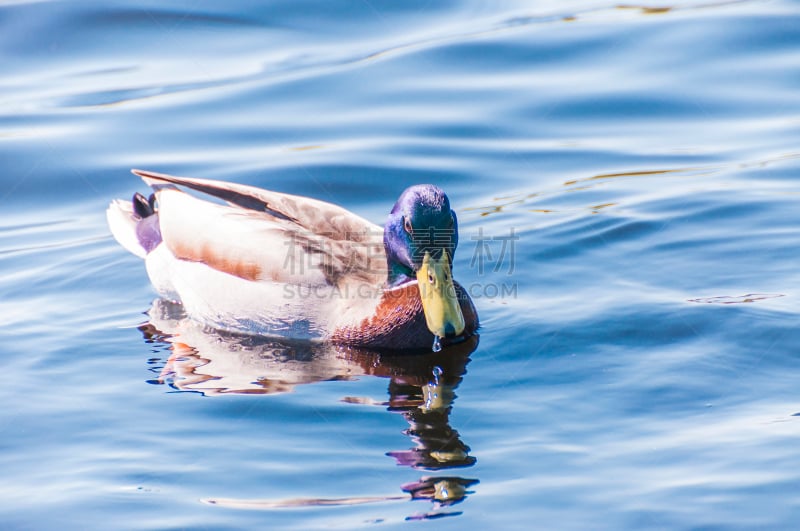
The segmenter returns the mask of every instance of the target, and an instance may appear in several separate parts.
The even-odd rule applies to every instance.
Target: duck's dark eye
[[[430,284],[434,284],[435,282],[435,280],[433,275],[429,270],[428,275],[428,280]]]
[[[412,234],[413,233],[413,229],[410,220],[404,216],[403,221],[404,225],[404,229],[408,234]]]

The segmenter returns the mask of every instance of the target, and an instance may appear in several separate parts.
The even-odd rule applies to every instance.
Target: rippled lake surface
[[[0,183],[0,335],[2,339],[0,523],[4,529],[488,529],[793,528],[800,519],[800,2],[781,1],[647,3],[369,0],[341,3],[313,0],[154,2],[13,1],[0,3]],[[191,324],[177,307],[156,300],[141,261],[119,247],[107,230],[104,211],[110,200],[145,190],[130,167],[246,183],[338,203],[380,224],[404,187],[429,181],[445,188],[460,216],[461,242],[455,261],[456,278],[471,290],[483,322],[479,342],[433,355],[401,358],[333,347],[226,336]]]

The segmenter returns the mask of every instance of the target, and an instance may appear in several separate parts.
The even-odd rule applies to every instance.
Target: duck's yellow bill
[[[434,259],[426,252],[421,266],[417,273],[418,282],[422,304],[428,328],[434,335],[442,338],[454,335],[460,335],[466,327],[454,286],[447,252],[442,252],[440,260]]]

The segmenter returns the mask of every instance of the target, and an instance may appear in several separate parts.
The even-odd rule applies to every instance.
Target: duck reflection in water
[[[389,402],[376,402],[368,398],[344,397],[344,402],[379,405],[403,416],[410,426],[403,432],[414,442],[413,448],[387,452],[399,465],[433,472],[472,466],[476,460],[449,421],[457,387],[463,378],[470,355],[477,347],[477,336],[437,353],[422,355],[394,355],[351,347],[233,335],[205,328],[186,318],[180,306],[158,298],[149,312],[150,321],[139,327],[147,342],[161,344],[169,354],[166,361],[153,359],[151,363],[162,362],[158,377],[149,382],[169,385],[180,391],[198,392],[208,396],[228,394],[271,394],[289,392],[298,385],[368,376],[388,378]],[[307,506],[350,505],[391,500],[426,500],[433,501],[433,510],[407,517],[411,519],[426,519],[461,514],[447,508],[464,500],[478,480],[452,475],[431,475],[401,486],[407,496],[389,496],[327,499],[259,500],[205,499],[210,504],[253,509]]]

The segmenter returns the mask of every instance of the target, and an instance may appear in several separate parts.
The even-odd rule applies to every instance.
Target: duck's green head
[[[394,206],[384,228],[384,242],[389,270],[388,281],[391,287],[417,279],[428,328],[437,337],[453,337],[461,334],[464,329],[464,320],[455,291],[452,276],[452,261],[458,241],[458,228],[456,214],[451,210],[448,197],[441,189],[433,185],[416,185],[405,190]]]

